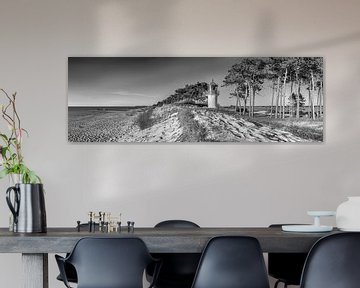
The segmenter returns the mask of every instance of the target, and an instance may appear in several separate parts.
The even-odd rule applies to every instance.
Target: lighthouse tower
[[[208,108],[218,109],[218,104],[217,99],[219,95],[218,85],[215,83],[213,79],[212,80],[209,85],[209,88],[207,93],[208,103]]]

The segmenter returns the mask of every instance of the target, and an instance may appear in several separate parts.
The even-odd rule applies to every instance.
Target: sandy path
[[[206,128],[207,134],[207,139],[214,141],[231,142],[298,142],[305,142],[307,141],[288,132],[275,129],[265,126],[259,127],[252,123],[243,119],[238,119],[230,115],[209,110],[193,110],[194,115],[194,119],[198,121],[200,125]]]

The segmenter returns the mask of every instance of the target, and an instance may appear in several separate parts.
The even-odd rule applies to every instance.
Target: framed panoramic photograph
[[[324,103],[323,70],[323,57],[68,57],[68,141],[76,143],[85,142],[143,143],[150,142],[203,142],[278,143],[282,142],[307,143],[323,141]]]

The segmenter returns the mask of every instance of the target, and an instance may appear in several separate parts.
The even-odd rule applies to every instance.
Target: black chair
[[[186,220],[167,220],[160,222],[153,227],[157,228],[200,228],[200,226],[193,222]]]
[[[155,284],[155,288],[190,288],[192,284],[196,271],[201,255],[200,253],[159,253],[155,254],[151,254],[162,261],[162,266]],[[168,228],[172,229],[177,228],[200,228],[198,225],[190,221],[184,220],[167,220],[159,223],[154,226],[158,229]],[[147,270],[147,279],[151,281],[153,274],[153,268],[151,265]]]
[[[64,265],[65,269],[65,273],[67,277],[68,282],[75,283],[77,283],[77,274],[75,269],[74,266],[69,263],[65,262]],[[81,230],[87,229],[86,230],[90,229],[89,228],[89,224],[87,223],[83,223],[79,225]],[[64,282],[62,278],[61,274],[59,274],[56,279],[60,281]],[[95,223],[95,229],[97,229],[99,228],[99,224],[97,223]],[[67,253],[66,256],[67,258],[69,255],[69,253]]]
[[[269,288],[269,285],[266,268],[260,245],[256,238],[244,236],[221,236],[210,239],[202,255],[192,288]]]
[[[316,242],[310,251],[307,259],[305,265],[301,281],[301,288],[356,288],[360,287],[360,232],[349,232],[347,233],[342,233],[334,234],[322,238]]]
[[[77,283],[77,274],[74,266],[71,264],[67,262],[64,262],[64,272],[66,276],[68,282],[75,283]],[[64,282],[63,278],[60,273],[56,278],[58,280]],[[67,258],[69,254],[67,254],[66,256]]]
[[[274,288],[277,288],[280,283],[283,283],[285,288],[289,285],[300,285],[300,281],[302,272],[307,255],[307,253],[268,253],[268,274],[277,280],[275,283]],[[273,228],[279,228],[283,225],[288,225],[286,224],[273,224],[268,227]]]
[[[56,254],[55,256],[60,272],[61,276],[66,287],[70,287],[65,270],[65,263],[69,263],[75,267],[78,281],[77,288],[91,288],[95,287],[108,288],[143,288],[143,275],[145,268],[156,260],[151,257],[145,244],[141,239],[137,238],[83,238],[78,241],[70,255],[66,259]],[[156,281],[156,276],[160,265],[157,265],[154,273]]]

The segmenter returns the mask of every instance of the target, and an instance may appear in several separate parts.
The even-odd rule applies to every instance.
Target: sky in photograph
[[[156,58],[148,57],[69,57],[68,62],[68,106],[134,106],[151,105],[170,96],[177,89],[183,87],[187,84],[192,84],[203,81],[208,83],[213,79],[219,85],[220,93],[218,100],[220,105],[227,106],[235,103],[234,97],[230,99],[230,92],[233,87],[222,87],[224,77],[233,64],[238,62],[239,58],[227,57],[160,57]],[[257,97],[257,105],[269,105],[271,100],[268,84],[264,88]]]

